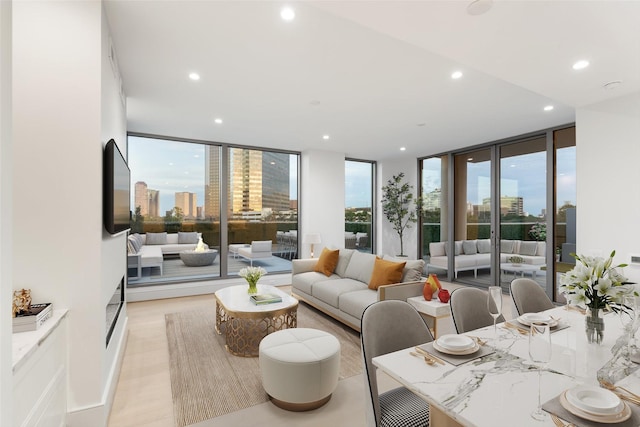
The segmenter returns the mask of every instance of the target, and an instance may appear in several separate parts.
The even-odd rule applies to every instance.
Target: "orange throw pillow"
[[[379,286],[384,285],[398,283],[401,281],[403,272],[406,262],[402,262],[398,263],[385,260],[376,257],[372,274],[368,287],[373,290],[377,290]]]
[[[333,273],[337,265],[339,257],[339,250],[330,250],[324,247],[323,250],[314,269],[315,272],[319,272],[325,274],[328,278]]]

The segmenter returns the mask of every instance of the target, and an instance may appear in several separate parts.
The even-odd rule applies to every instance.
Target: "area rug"
[[[169,352],[171,387],[174,406],[175,426],[182,427],[265,402],[269,399],[262,386],[259,367],[258,358],[245,358],[231,355],[224,348],[224,337],[215,333],[215,306],[210,309],[167,314],[165,318]],[[328,332],[337,337],[341,344],[341,356],[340,379],[346,378],[362,373],[359,338],[358,333],[301,302],[298,308],[298,327],[314,328]]]

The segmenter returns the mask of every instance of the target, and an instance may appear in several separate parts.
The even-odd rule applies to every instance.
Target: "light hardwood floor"
[[[211,307],[213,316],[214,295],[197,296],[129,303],[127,307],[129,333],[121,371],[108,424],[109,427],[174,427],[169,368],[169,359],[165,326],[165,314],[202,308]],[[280,427],[284,425],[309,426],[339,425],[364,426],[364,391],[363,378],[359,375],[340,382],[338,389],[329,403],[320,409],[306,413],[292,413],[281,410],[268,402],[199,424],[199,427],[259,425],[263,427]],[[449,317],[438,322],[439,334],[455,333],[453,323]],[[503,295],[503,311],[507,319],[512,318],[512,303],[509,295]],[[381,389],[385,390],[396,385],[390,378],[381,378]],[[447,289],[452,290],[460,286],[443,282]]]

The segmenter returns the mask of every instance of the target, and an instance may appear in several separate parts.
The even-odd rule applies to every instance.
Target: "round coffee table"
[[[193,250],[189,250],[180,252],[180,257],[183,263],[187,266],[194,267],[203,266],[207,266],[213,264],[217,256],[218,251],[214,249],[210,249],[202,252],[197,252]]]
[[[297,314],[298,300],[275,287],[271,286],[258,284],[258,294],[272,294],[282,297],[282,302],[259,305],[254,304],[250,300],[248,292],[248,285],[238,285],[226,287],[215,292],[215,300],[216,332],[225,336],[227,350],[233,355],[247,357],[257,357],[259,353],[259,345],[262,339],[269,334],[279,330],[297,327]]]

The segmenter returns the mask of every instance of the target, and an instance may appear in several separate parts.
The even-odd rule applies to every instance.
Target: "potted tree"
[[[411,228],[411,224],[417,222],[417,210],[421,208],[420,198],[414,198],[413,191],[413,186],[407,183],[403,183],[404,173],[399,173],[388,180],[386,185],[382,187],[382,207],[383,213],[392,226],[393,230],[397,232],[400,240],[400,252],[399,256],[405,256],[403,249],[403,240],[405,230]]]

